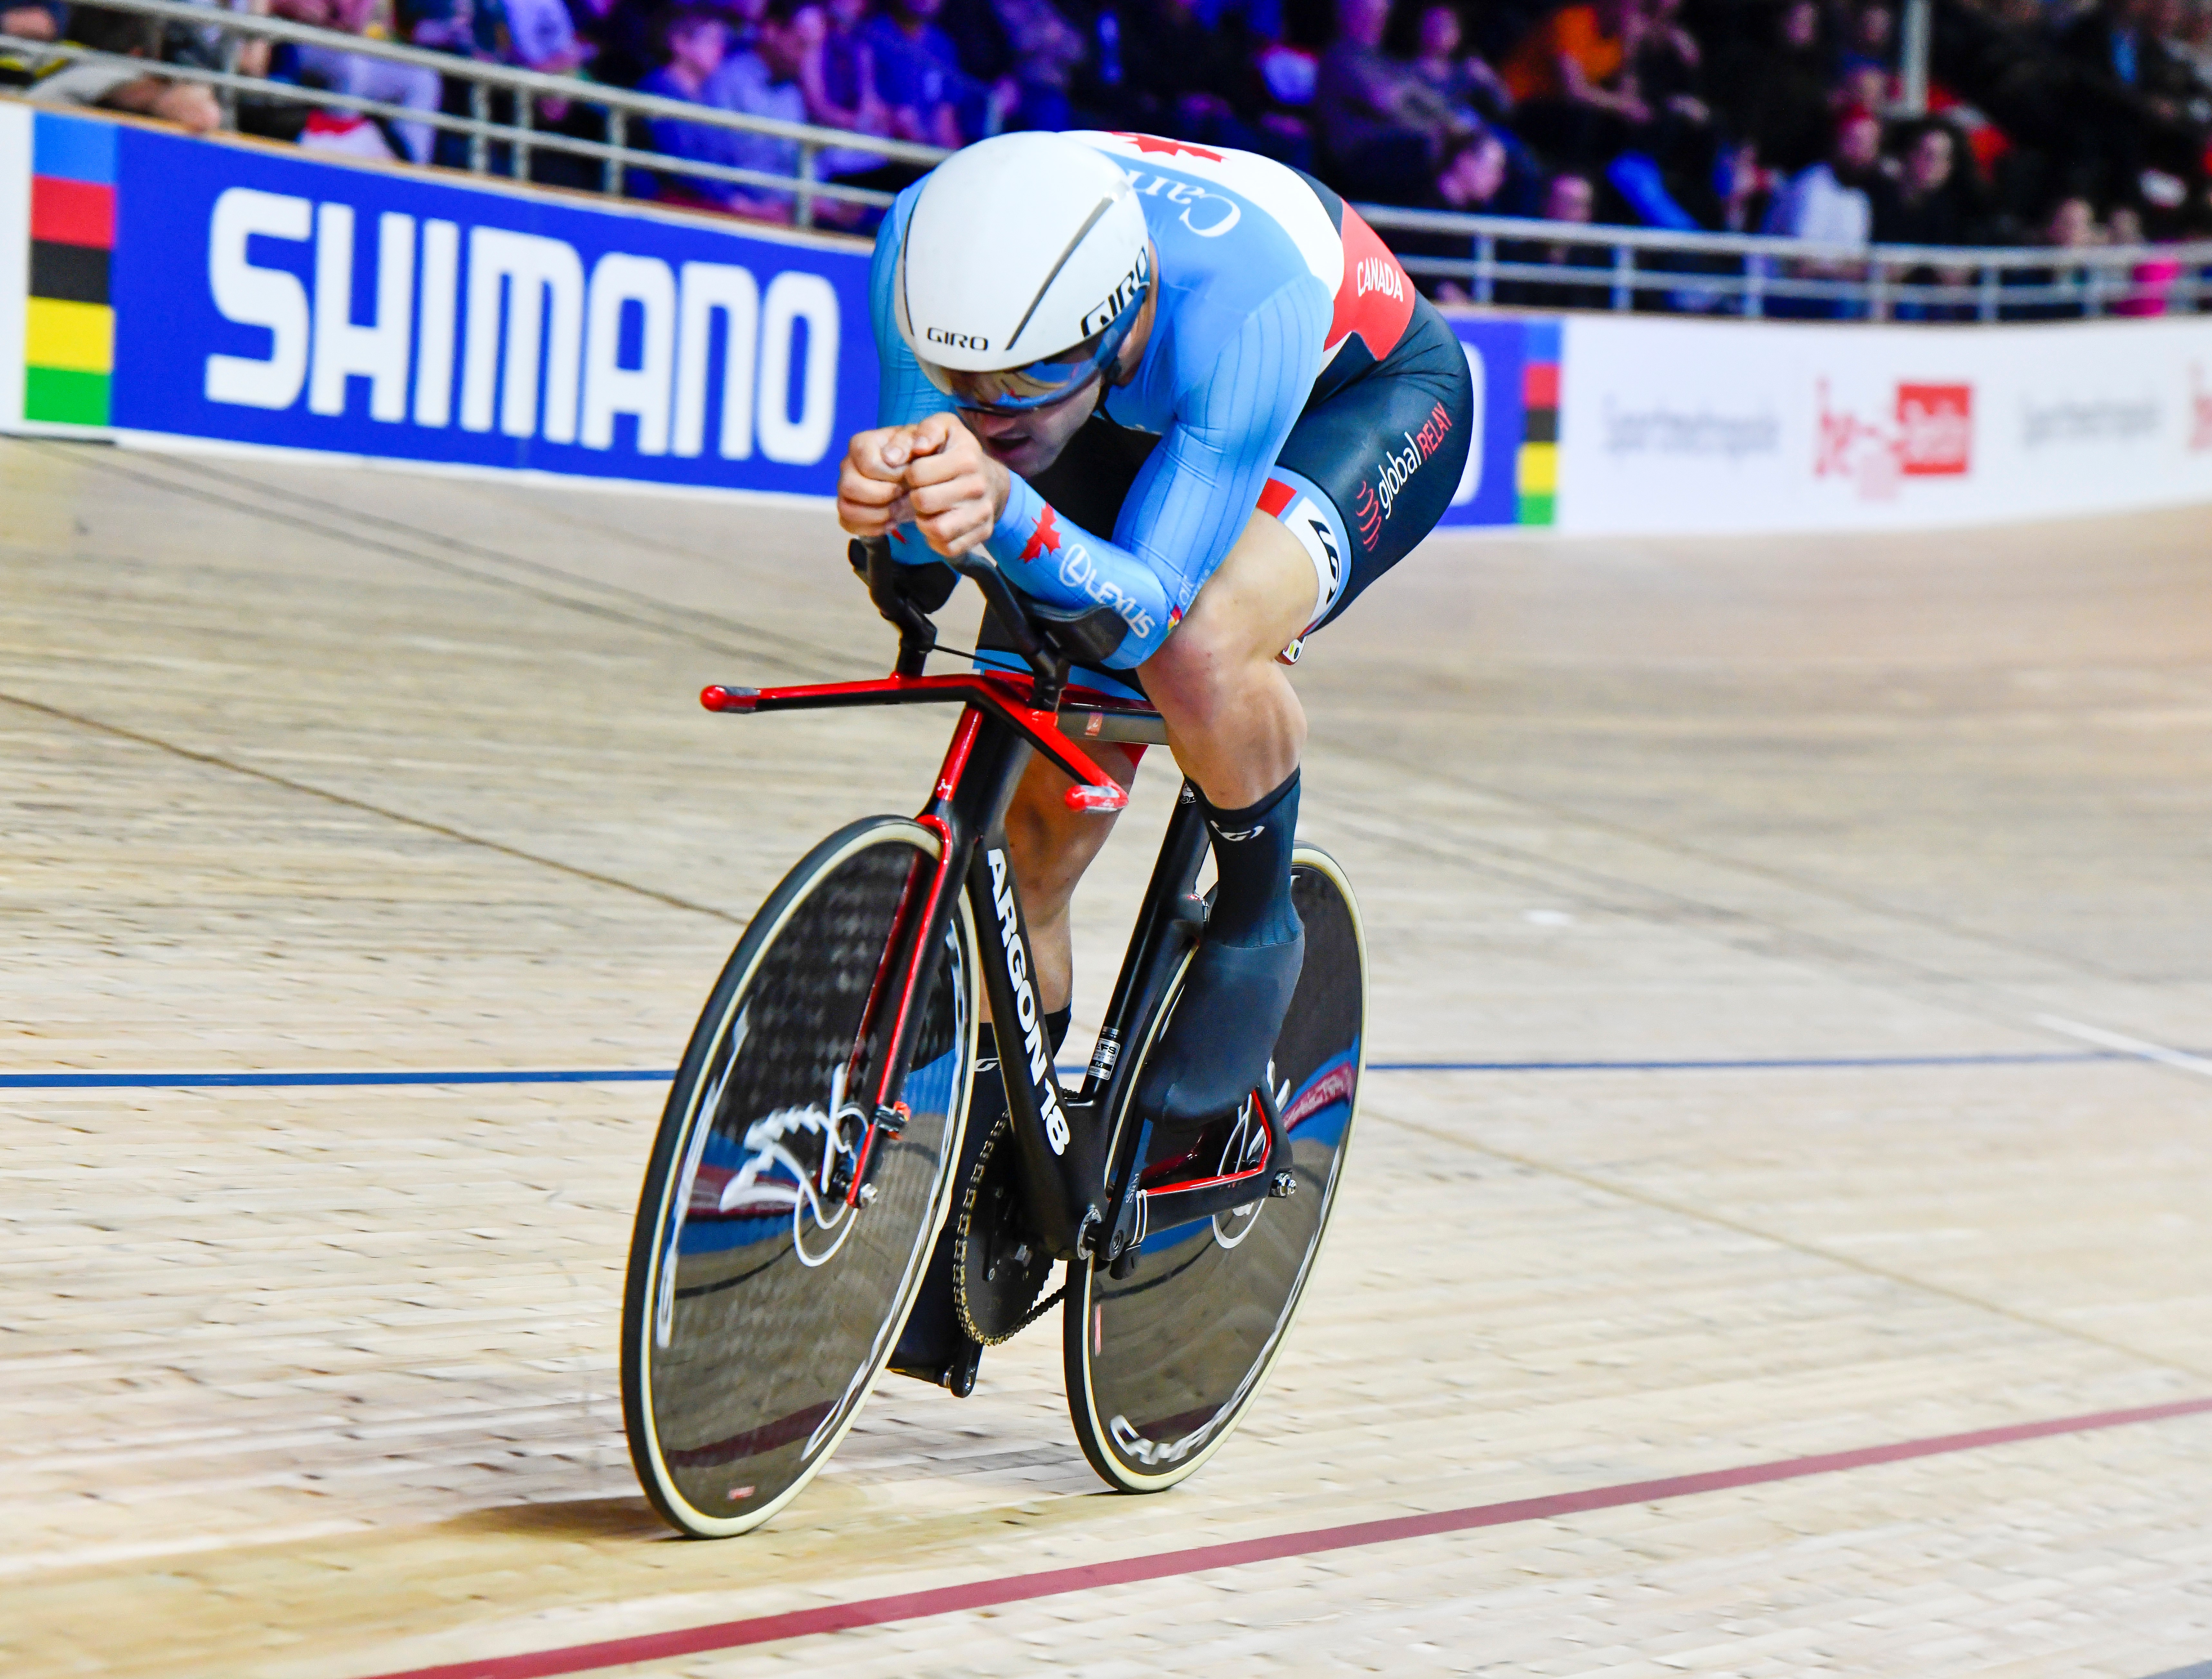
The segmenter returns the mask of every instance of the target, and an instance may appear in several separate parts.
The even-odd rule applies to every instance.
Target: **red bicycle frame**
[[[856,1039],[850,1073],[875,1070],[866,1128],[842,1192],[850,1203],[864,1200],[879,1132],[896,1136],[905,1124],[899,1094],[919,1025],[916,1005],[943,961],[956,882],[965,883],[981,944],[979,957],[1034,1231],[1060,1258],[1116,1260],[1146,1232],[1240,1206],[1268,1193],[1288,1152],[1273,1092],[1255,1091],[1268,1139],[1261,1161],[1248,1167],[1210,1173],[1193,1162],[1165,1162],[1139,1175],[1150,1124],[1121,1125],[1121,1146],[1107,1154],[1128,1069],[1121,1053],[1147,1025],[1205,920],[1194,887],[1207,843],[1193,791],[1187,783],[1164,838],[1089,1069],[1078,1092],[1060,1088],[1033,984],[1026,918],[1006,854],[1003,815],[1031,752],[1041,753],[1072,780],[1063,796],[1070,809],[1109,814],[1125,809],[1128,795],[1076,741],[1157,743],[1165,738],[1159,716],[1144,706],[1066,686],[1070,661],[994,573],[976,576],[1002,621],[1014,625],[1033,676],[982,670],[930,677],[921,670],[935,631],[907,603],[887,602],[882,560],[870,564],[871,591],[902,633],[898,670],[884,679],[763,688],[714,684],[700,696],[706,709],[723,714],[951,702],[964,707],[919,821],[940,842],[934,864],[919,864],[900,902]]]

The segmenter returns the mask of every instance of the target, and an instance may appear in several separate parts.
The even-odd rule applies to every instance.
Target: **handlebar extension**
[[[918,567],[902,565],[892,557],[887,539],[853,539],[848,559],[866,584],[877,610],[900,632],[899,676],[919,676],[937,639],[931,614],[942,607],[961,575],[975,582],[1012,645],[1055,702],[1073,664],[1100,664],[1117,649],[1127,633],[1127,625],[1119,614],[1103,605],[1066,614],[1037,605],[1014,591],[991,558],[980,550]]]

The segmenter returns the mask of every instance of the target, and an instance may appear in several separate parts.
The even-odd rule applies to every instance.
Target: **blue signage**
[[[1456,317],[1450,323],[1458,336],[1474,378],[1475,420],[1468,462],[1460,486],[1439,522],[1445,525],[1510,525],[1522,522],[1518,481],[1520,450],[1523,440],[1524,379],[1531,323],[1517,318],[1477,319]]]
[[[126,127],[119,131],[112,288],[116,336],[111,422],[118,427],[340,453],[699,486],[830,495],[847,437],[874,419],[877,372],[866,304],[865,252],[768,237],[634,209],[585,208],[537,194],[449,184],[422,173],[351,167],[257,147],[221,146]]]

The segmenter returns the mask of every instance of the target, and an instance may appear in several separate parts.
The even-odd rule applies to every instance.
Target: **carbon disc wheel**
[[[642,1188],[629,1259],[623,1331],[623,1402],[633,1463],[650,1500],[677,1527],[698,1537],[727,1537],[760,1525],[799,1492],[843,1438],[894,1348],[951,1200],[976,1044],[975,930],[963,894],[919,1007],[921,1028],[899,1098],[910,1112],[898,1137],[879,1132],[865,1203],[850,1206],[839,1181],[853,1170],[882,1046],[859,1042],[871,992],[903,979],[892,941],[902,907],[929,886],[942,851],[937,836],[911,820],[885,816],[858,821],[817,846],[771,894],[738,942],[693,1033],[670,1094]]]
[[[1300,844],[1294,852],[1291,892],[1308,937],[1304,966],[1275,1047],[1272,1074],[1291,1143],[1295,1192],[1146,1233],[1124,1277],[1087,1264],[1073,1267],[1062,1336],[1070,1412],[1086,1458],[1109,1485],[1128,1493],[1164,1490],[1194,1473],[1230,1436],[1279,1356],[1329,1220],[1347,1149],[1364,1065],[1366,971],[1364,936],[1356,901],[1340,865],[1318,848]],[[1265,1139],[1248,1119],[1216,1141],[1224,1172],[1248,1166],[1264,1155]],[[1149,1023],[1136,1064],[1123,1076],[1117,1125],[1129,1123],[1127,1105],[1174,996],[1172,988]]]

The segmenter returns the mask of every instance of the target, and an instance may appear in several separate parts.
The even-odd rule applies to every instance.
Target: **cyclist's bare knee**
[[[1276,656],[1309,624],[1317,596],[1313,563],[1297,541],[1273,518],[1257,514],[1200,591],[1180,626],[1139,669],[1146,688],[1166,720],[1177,761],[1212,800],[1228,808],[1248,803],[1281,783],[1297,765],[1305,732],[1304,713]]]
[[[1070,811],[1063,794],[1073,784],[1068,777],[1046,760],[1033,757],[1017,788],[1004,818],[1010,859],[1022,888],[1024,911],[1032,920],[1064,904],[1115,825],[1112,815]],[[1133,754],[1124,747],[1110,743],[1080,749],[1121,785],[1131,785],[1136,770]]]

